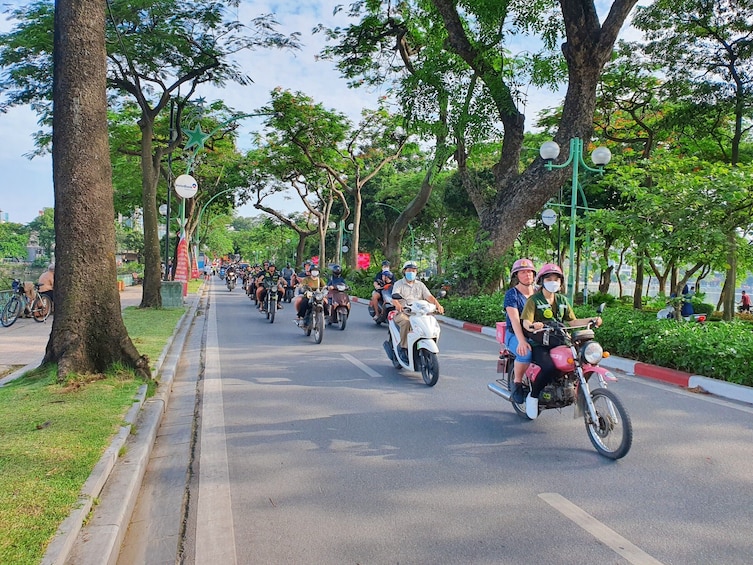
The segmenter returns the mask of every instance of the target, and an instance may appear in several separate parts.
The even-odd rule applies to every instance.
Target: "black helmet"
[[[390,261],[388,260],[384,260],[381,265],[383,266],[381,267],[387,267],[391,265]]]
[[[340,265],[334,264],[331,268],[333,274],[335,275],[339,275],[342,273],[342,269]]]

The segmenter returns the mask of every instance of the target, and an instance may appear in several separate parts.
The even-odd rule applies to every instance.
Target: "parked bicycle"
[[[39,285],[35,283],[33,287],[29,287],[30,292],[27,293],[25,286],[19,279],[13,281],[13,293],[0,314],[0,322],[3,327],[10,327],[21,316],[25,314],[29,315],[36,321],[41,323],[46,321],[51,311],[51,303],[48,297],[38,292]]]

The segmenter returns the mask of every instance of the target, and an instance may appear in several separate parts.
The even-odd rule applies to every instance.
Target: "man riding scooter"
[[[405,262],[402,269],[404,277],[396,282],[392,287],[393,305],[397,313],[393,320],[400,330],[400,355],[403,361],[407,362],[408,357],[407,344],[407,337],[411,327],[409,316],[402,312],[405,305],[416,300],[425,300],[436,306],[436,310],[440,314],[444,313],[444,308],[432,294],[423,282],[417,279],[417,265],[411,260]]]

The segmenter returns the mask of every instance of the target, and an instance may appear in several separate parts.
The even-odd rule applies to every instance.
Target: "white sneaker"
[[[528,418],[532,420],[537,418],[538,414],[538,398],[532,397],[530,393],[526,398],[526,414]]]

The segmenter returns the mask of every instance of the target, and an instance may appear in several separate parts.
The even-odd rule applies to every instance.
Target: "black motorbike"
[[[391,296],[392,295],[391,284],[390,286],[380,289],[380,297],[378,301],[380,309],[380,316],[374,319],[376,313],[370,303],[368,307],[369,314],[379,327],[382,323],[386,323],[389,312],[394,309]]]
[[[237,274],[233,271],[231,271],[226,273],[226,284],[229,291],[231,291],[235,288],[237,279]]]
[[[264,281],[265,294],[264,301],[262,306],[262,310],[266,315],[267,320],[271,323],[274,323],[275,315],[276,315],[278,299],[277,284],[271,281]]]
[[[320,344],[323,338],[325,323],[324,305],[325,291],[321,290],[312,291],[310,290],[305,292],[305,296],[309,301],[309,307],[306,316],[299,326],[308,337],[313,331],[315,343]]]
[[[285,278],[286,284],[283,297],[284,302],[290,303],[293,299],[295,290],[292,284],[292,278]]]

